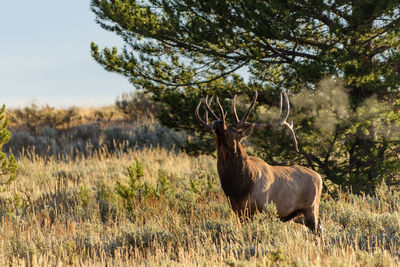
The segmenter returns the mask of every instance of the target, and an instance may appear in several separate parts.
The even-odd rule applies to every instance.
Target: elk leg
[[[305,221],[305,225],[309,228],[314,232],[316,232],[318,221],[318,216],[319,215],[315,214],[315,210],[314,207],[312,207],[310,208],[305,210],[304,213]]]
[[[323,230],[322,224],[320,218],[318,221],[318,231],[321,236],[322,236],[324,231]]]
[[[321,238],[322,242],[324,242],[323,231],[322,222],[321,224],[321,220],[319,217],[318,224],[318,228],[317,230],[318,234]]]

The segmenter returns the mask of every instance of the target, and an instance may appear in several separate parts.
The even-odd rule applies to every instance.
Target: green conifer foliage
[[[164,103],[166,108],[160,115],[161,122],[170,127],[184,129],[193,134],[188,141],[188,151],[213,151],[212,140],[206,132],[200,131],[193,112],[199,100],[207,94],[219,96],[226,110],[230,110],[231,100],[235,93],[251,96],[258,90],[259,96],[258,105],[276,106],[282,89],[287,90],[291,96],[309,94],[313,98],[321,82],[327,77],[340,81],[348,97],[347,116],[341,117],[321,131],[313,126],[324,125],[314,115],[306,118],[300,114],[308,109],[300,105],[294,107],[292,115],[297,114],[302,119],[296,128],[300,141],[300,155],[292,155],[293,147],[287,143],[277,145],[275,134],[270,133],[264,138],[254,138],[253,143],[263,149],[263,157],[278,162],[292,163],[287,159],[310,166],[323,173],[333,182],[338,184],[355,185],[361,190],[372,190],[384,178],[399,170],[398,157],[398,104],[400,83],[400,2],[396,0],[327,0],[291,0],[287,1],[269,0],[248,1],[244,0],[151,0],[145,1],[123,0],[91,0],[91,7],[96,16],[96,21],[101,27],[118,35],[124,40],[125,44],[120,50],[115,47],[100,49],[96,43],[91,44],[92,57],[107,70],[119,73],[127,77],[136,88],[150,92],[154,100]],[[370,110],[363,107],[375,101],[379,111]],[[257,119],[255,111],[250,119]],[[266,147],[271,141],[275,146]],[[325,139],[321,144],[315,141]],[[321,145],[325,149],[315,149]],[[387,128],[390,134],[384,133]]]
[[[0,186],[8,184],[16,178],[17,163],[15,158],[12,154],[8,156],[2,151],[4,145],[9,141],[11,137],[11,133],[7,130],[8,122],[8,118],[5,117],[5,106],[4,104],[0,111]]]

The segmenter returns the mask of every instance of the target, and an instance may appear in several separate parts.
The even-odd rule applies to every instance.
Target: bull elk
[[[290,130],[297,152],[298,150],[296,137],[293,128],[293,124],[289,124],[286,120],[290,110],[289,101],[287,95],[283,93],[286,105],[285,112],[282,117],[282,94],[281,94],[279,111],[272,123],[262,124],[250,123],[246,121],[257,100],[257,91],[250,106],[240,121],[236,111],[236,95],[234,96],[232,105],[235,122],[227,125],[226,116],[218,98],[216,100],[219,110],[220,118],[210,109],[213,97],[209,100],[207,95],[205,99],[205,110],[203,119],[199,116],[199,111],[202,101],[196,106],[195,116],[203,127],[213,133],[217,145],[218,155],[217,167],[222,188],[229,200],[234,211],[241,215],[251,215],[258,211],[262,211],[268,202],[275,203],[279,218],[283,221],[287,221],[300,215],[304,215],[305,225],[313,231],[322,234],[322,226],[319,220],[319,206],[322,189],[322,180],[319,174],[312,170],[298,165],[288,166],[272,166],[257,157],[248,156],[241,144],[243,140],[251,135],[254,129],[264,129],[268,127],[285,126]],[[209,113],[215,120],[212,125],[208,121]]]

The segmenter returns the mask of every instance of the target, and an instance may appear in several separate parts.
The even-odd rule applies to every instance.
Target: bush
[[[132,203],[138,200],[140,201],[144,198],[149,197],[154,197],[159,198],[166,193],[169,189],[169,181],[165,173],[160,169],[158,173],[157,184],[154,186],[143,180],[144,174],[144,170],[142,164],[137,157],[133,163],[127,167],[128,176],[129,178],[128,185],[124,185],[118,181],[116,183],[115,189],[117,193],[124,201],[126,208],[131,212],[133,208]]]
[[[116,102],[116,105],[120,112],[124,114],[129,121],[135,121],[142,120],[154,122],[157,117],[161,107],[161,104],[155,102],[150,99],[149,94],[139,90],[135,90],[134,92],[127,94],[126,93],[119,97]]]
[[[184,134],[176,132],[160,125],[157,121],[153,121],[146,117],[140,119],[134,122],[128,122],[121,119],[122,114],[116,113],[114,108],[106,107],[99,109],[89,111],[81,110],[79,114],[85,113],[79,116],[77,110],[73,109],[76,114],[70,121],[62,118],[71,112],[70,111],[51,108],[47,106],[41,109],[34,105],[20,110],[14,110],[9,113],[13,120],[12,128],[13,134],[10,140],[5,146],[5,150],[11,150],[18,157],[25,151],[33,152],[37,155],[47,157],[87,155],[106,147],[109,152],[120,151],[124,151],[128,148],[136,147],[139,148],[160,146],[169,149],[176,149],[182,146],[184,142]]]
[[[5,185],[16,179],[16,175],[17,165],[16,160],[13,154],[10,154],[7,158],[7,155],[3,152],[3,146],[9,141],[11,137],[11,133],[7,129],[9,121],[5,116],[5,106],[4,104],[0,111],[0,186]]]
[[[184,134],[176,132],[166,127],[162,126],[157,122],[150,124],[138,124],[128,127],[114,126],[105,130],[103,137],[103,145],[104,143],[111,152],[117,149],[121,149],[123,151],[130,147],[136,147],[140,148],[153,146],[152,147],[160,146],[168,149],[179,148],[184,144]]]
[[[20,127],[29,131],[31,135],[35,136],[39,134],[38,130],[43,128],[47,126],[56,129],[64,128],[69,126],[72,122],[81,119],[77,112],[76,108],[62,109],[55,109],[54,107],[46,106],[42,108],[35,104],[31,104],[33,105],[26,107],[23,109],[17,109],[10,113],[10,120],[12,124],[19,125]]]

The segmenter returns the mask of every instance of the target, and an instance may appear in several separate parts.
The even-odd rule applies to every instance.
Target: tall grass
[[[191,157],[182,153],[169,151],[163,148],[147,148],[141,149],[127,148],[125,153],[114,152],[104,149],[85,157],[44,158],[35,154],[26,153],[19,158],[18,179],[5,191],[0,194],[0,265],[55,266],[67,265],[82,266],[255,266],[392,266],[399,265],[400,233],[400,194],[391,191],[383,184],[376,197],[339,194],[338,199],[324,199],[321,204],[321,217],[325,232],[324,241],[315,236],[304,226],[291,222],[283,223],[278,220],[273,206],[269,206],[267,212],[258,214],[252,222],[241,222],[231,210],[220,187],[216,170],[216,160],[211,156]]]

